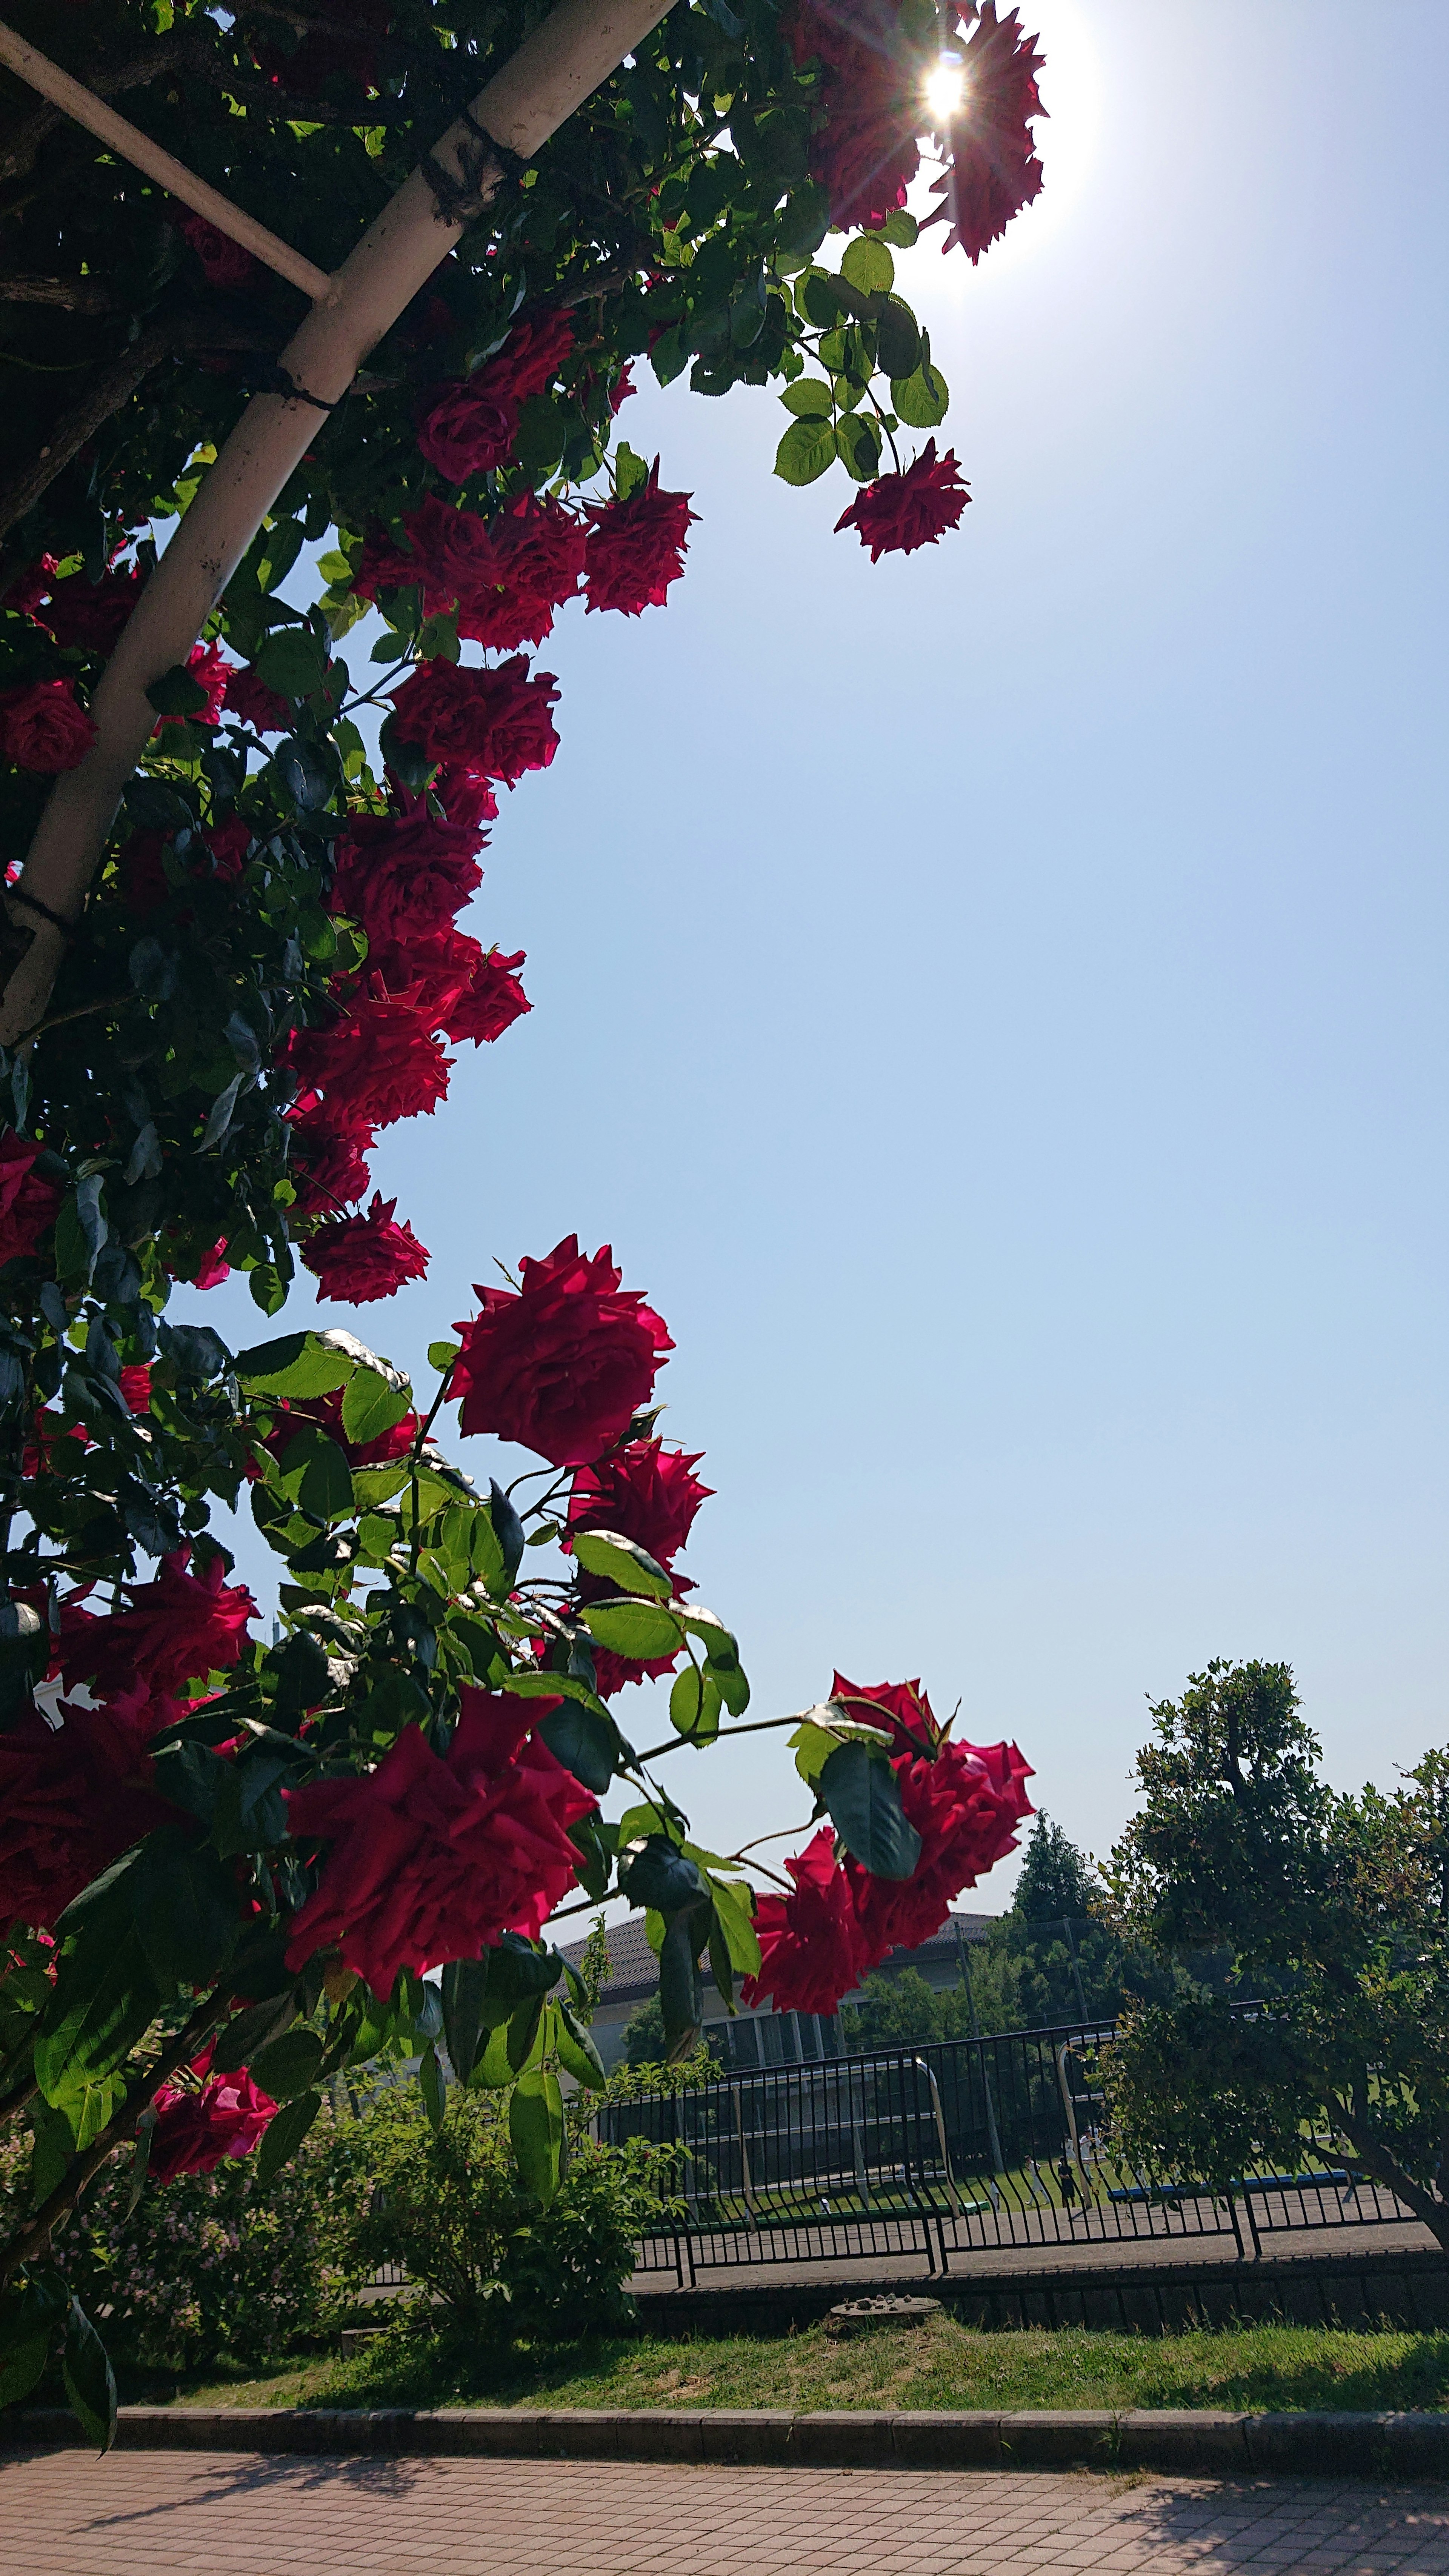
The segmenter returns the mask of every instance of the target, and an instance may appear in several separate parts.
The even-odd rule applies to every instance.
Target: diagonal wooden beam
[[[333,287],[329,276],[214,189],[13,30],[0,21],[0,62],[85,128],[314,301],[326,299]]]

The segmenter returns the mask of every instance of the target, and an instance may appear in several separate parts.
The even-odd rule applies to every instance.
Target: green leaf
[[[251,2065],[295,2020],[297,2007],[292,1995],[288,1993],[250,2005],[228,2022],[216,2042],[212,2059],[213,2069],[218,2072],[232,2072]]]
[[[322,2095],[313,2089],[287,2103],[270,2123],[262,2138],[257,2154],[255,2173],[257,2188],[264,2190],[289,2159],[313,2125],[322,2107]]]
[[[567,1696],[562,1707],[541,1716],[534,1731],[554,1756],[584,1787],[600,1796],[611,1786],[619,1756],[618,1737],[611,1719]]]
[[[128,1928],[117,1938],[108,1914],[63,1948],[54,1990],[35,2042],[35,2077],[46,2100],[69,2117],[77,2152],[92,2142],[124,2092],[124,2078],[116,2073],[161,2008],[162,1999],[138,1932]]]
[[[916,219],[903,209],[890,209],[879,229],[881,238],[899,248],[910,248],[917,242],[919,228]]]
[[[835,460],[838,451],[833,423],[827,420],[799,419],[788,429],[779,443],[774,470],[777,476],[794,486],[803,487],[820,478]]]
[[[395,1386],[378,1372],[361,1366],[347,1385],[342,1404],[342,1423],[347,1440],[360,1445],[373,1441],[402,1421],[411,1409],[411,1389],[409,1385]]]
[[[104,2456],[116,2438],[117,2392],[111,2365],[99,2335],[77,2299],[72,2298],[62,2357],[63,2380],[71,2406],[84,2431]]]
[[[710,1884],[714,1900],[715,1916],[725,1943],[732,1968],[739,1976],[758,1975],[762,1963],[760,1944],[754,1927],[752,1890],[746,1882],[722,1880],[711,1874]]]
[[[562,2094],[556,2076],[549,2070],[534,2067],[520,2077],[509,2106],[510,2139],[523,2183],[547,2209],[558,2190],[564,2131]]]
[[[18,2403],[28,2394],[42,2373],[62,2320],[67,2316],[67,2300],[57,2275],[31,2275],[23,2285],[0,2298],[0,2409]]]
[[[876,232],[859,236],[850,242],[841,260],[841,275],[864,294],[889,293],[894,284],[895,268],[890,251]]]
[[[891,407],[900,421],[912,427],[934,428],[943,420],[949,405],[949,394],[946,381],[937,368],[921,365],[909,377],[891,382]]]
[[[632,1841],[620,1851],[618,1886],[632,1906],[652,1908],[667,1918],[685,1908],[694,1908],[708,1893],[706,1880],[697,1864],[683,1855],[665,1836],[654,1834]]]
[[[698,1961],[707,1940],[712,1916],[709,1906],[695,1906],[675,1915],[668,1925],[659,1953],[659,1992],[666,2039],[672,2059],[685,2054],[692,2045],[703,2015],[703,1993]]]
[[[422,2053],[419,2064],[419,2081],[430,2126],[435,2135],[441,2135],[444,2126],[446,2101],[444,2080],[434,2044],[430,2041]]]
[[[319,575],[330,586],[346,586],[351,582],[353,569],[350,558],[338,549],[333,549],[318,556],[316,568]]]
[[[446,2050],[458,2082],[467,2086],[474,2071],[487,2022],[485,2008],[488,1980],[488,1954],[479,1959],[465,1959],[447,1964],[442,1971],[441,1992]]]
[[[921,1837],[904,1816],[898,1782],[887,1758],[857,1741],[838,1745],[821,1768],[817,1785],[819,1794],[848,1852],[873,1875],[898,1882],[910,1878],[920,1854]]]
[[[702,1673],[691,1663],[687,1663],[675,1678],[670,1694],[669,1709],[671,1722],[680,1736],[699,1747],[712,1742],[718,1734],[722,1701],[718,1683],[708,1668]]]
[[[911,376],[919,366],[922,346],[920,333],[911,310],[898,299],[889,299],[881,309],[876,322],[878,366],[891,378],[903,380]]]
[[[787,386],[780,398],[785,408],[798,418],[828,419],[833,415],[834,405],[831,385],[817,378],[801,378]]]
[[[406,1459],[379,1466],[353,1470],[352,1485],[355,1506],[359,1512],[375,1512],[379,1506],[397,1496],[410,1482],[410,1469]]]
[[[862,483],[872,481],[879,470],[881,455],[881,433],[877,422],[869,415],[851,412],[842,415],[837,425],[836,435],[840,456],[853,480]]]
[[[158,715],[169,718],[190,718],[206,706],[208,694],[206,689],[183,663],[172,666],[146,688],[145,696]]]
[[[248,2061],[249,2072],[260,2089],[282,2104],[315,2085],[324,2052],[324,2043],[319,2033],[309,2028],[297,2027],[270,2041]]]
[[[440,1373],[449,1370],[458,1356],[461,1345],[451,1341],[439,1340],[428,1344],[427,1355],[429,1365]]]
[[[345,1451],[317,1425],[303,1425],[281,1452],[274,1474],[283,1494],[316,1520],[327,1522],[351,1515],[353,1508],[353,1482]]]
[[[321,687],[326,676],[327,658],[323,647],[309,627],[288,625],[269,634],[259,646],[253,664],[262,682],[282,695],[295,700],[305,698]]]
[[[273,755],[273,764],[290,798],[303,814],[318,811],[327,805],[340,781],[340,767],[331,748],[299,736],[293,736],[281,741]]]
[[[599,2090],[608,2082],[602,2059],[590,2032],[577,2019],[570,2005],[561,2000],[558,2006],[557,2050],[561,2065],[586,2089]]]
[[[797,307],[803,317],[812,327],[827,331],[839,320],[842,302],[836,291],[836,283],[825,271],[814,269],[797,279],[794,290]]]
[[[358,1363],[314,1332],[301,1332],[283,1336],[239,1353],[234,1366],[239,1383],[248,1394],[278,1396],[303,1401],[348,1384]]]
[[[572,1545],[577,1562],[589,1572],[614,1581],[623,1592],[646,1595],[668,1602],[673,1590],[671,1576],[651,1555],[629,1538],[606,1530],[591,1529],[572,1532]]]
[[[265,532],[263,542],[264,550],[257,567],[258,586],[264,592],[275,591],[295,563],[305,537],[301,522],[291,518],[279,518]]]
[[[134,1926],[158,1987],[165,1993],[179,1986],[205,1987],[214,1980],[234,1947],[241,1927],[240,1901],[234,1875],[215,1849],[194,1839],[184,1826],[167,1826],[147,1838],[124,1882]]]
[[[579,1609],[580,1622],[606,1649],[641,1661],[664,1657],[677,1653],[683,1640],[677,1619],[654,1602],[632,1601],[590,1603]]]
[[[615,450],[615,472],[617,496],[622,502],[647,483],[650,469],[644,458],[637,454],[627,443],[621,442]]]

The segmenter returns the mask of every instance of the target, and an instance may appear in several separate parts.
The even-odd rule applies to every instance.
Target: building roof
[[[634,2005],[646,1999],[658,1986],[658,1963],[648,1941],[643,1917],[634,1915],[607,1927],[609,1970],[600,1992],[598,2008],[606,2010]],[[893,1949],[882,1964],[888,1969],[940,1958],[945,1952],[954,1955],[958,1924],[963,1938],[975,1944],[984,1941],[997,1917],[949,1910],[935,1934],[913,1950]],[[559,1945],[564,1958],[577,1967],[586,1943],[578,1940]],[[714,1991],[706,1963],[703,1977],[708,1993]]]

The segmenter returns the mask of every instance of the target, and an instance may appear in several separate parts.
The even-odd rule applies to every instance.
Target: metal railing
[[[695,2090],[604,2106],[595,2127],[608,2143],[638,2135],[680,2150],[660,2193],[684,2202],[685,2218],[661,2208],[659,2227],[641,2245],[639,2270],[672,2270],[682,2282],[701,2269],[925,2252],[931,2270],[947,2271],[951,2256],[996,2247],[1084,2246],[1132,2240],[1222,2237],[1239,2255],[1257,2252],[1264,2236],[1285,2230],[1348,2228],[1410,2219],[1392,2194],[1315,2142],[1308,2126],[1295,2172],[1250,2169],[1223,2194],[1189,2178],[1155,2185],[1115,2158],[1102,2137],[1092,2054],[1114,2027],[1105,2021],[734,2074]]]

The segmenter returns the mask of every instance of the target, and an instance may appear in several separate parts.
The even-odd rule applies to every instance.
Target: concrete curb
[[[1449,2413],[1298,2413],[1253,2415],[1197,2410],[1109,2412],[823,2412],[473,2409],[347,2411],[123,2406],[119,2416],[117,2448],[278,2454],[597,2459],[679,2463],[852,2468],[1058,2469],[1078,2466],[1219,2477],[1265,2475],[1449,2479]],[[0,2443],[12,2450],[89,2446],[68,2410],[44,2409],[0,2416]]]

